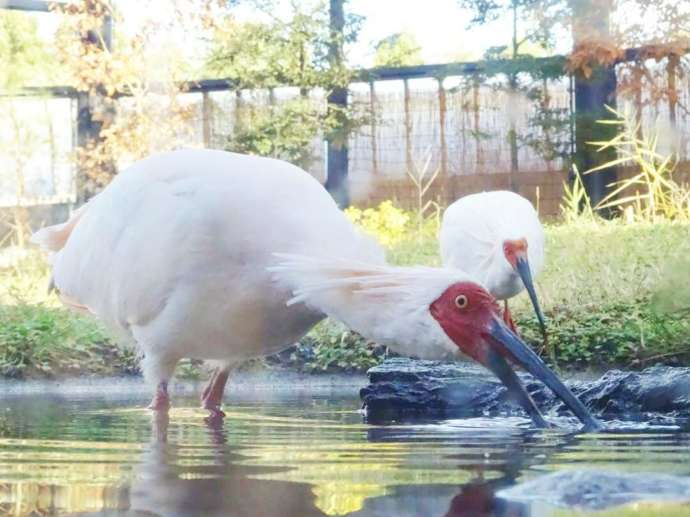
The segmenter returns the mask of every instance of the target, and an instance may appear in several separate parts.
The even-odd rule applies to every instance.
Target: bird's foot
[[[206,423],[215,423],[222,422],[226,415],[220,408],[218,405],[202,404],[202,408],[209,411],[209,415],[204,419]]]
[[[200,408],[208,410],[212,414],[217,414],[223,417],[225,416],[225,413],[221,410],[220,403],[216,403],[212,401],[208,400],[203,400]]]
[[[167,382],[164,381],[158,384],[156,391],[152,400],[148,407],[150,410],[167,412],[170,407],[170,400],[167,391]]]

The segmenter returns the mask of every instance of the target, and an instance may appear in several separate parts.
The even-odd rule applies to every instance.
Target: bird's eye
[[[457,308],[462,309],[463,309],[467,307],[469,302],[467,296],[463,294],[459,295],[455,298],[455,304]]]

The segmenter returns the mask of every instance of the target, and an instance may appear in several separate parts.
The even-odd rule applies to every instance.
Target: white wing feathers
[[[409,302],[413,304],[430,303],[454,282],[470,280],[467,274],[459,270],[424,267],[395,267],[384,264],[373,264],[361,261],[332,257],[274,253],[280,263],[267,269],[274,274],[274,279],[288,288],[294,294],[287,304],[303,303],[328,313],[339,313],[342,308],[352,303],[362,303],[362,310],[370,310],[372,306],[365,309],[363,302],[376,303],[376,298],[396,299],[398,303]]]

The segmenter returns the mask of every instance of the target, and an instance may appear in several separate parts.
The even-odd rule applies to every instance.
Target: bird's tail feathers
[[[66,222],[59,224],[46,227],[34,233],[31,238],[31,242],[35,243],[43,250],[50,253],[56,252],[62,249],[66,243],[69,237],[86,210],[87,203],[74,212],[70,218]]]

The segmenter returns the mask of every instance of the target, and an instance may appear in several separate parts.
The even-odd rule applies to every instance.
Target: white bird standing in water
[[[544,232],[536,211],[527,199],[510,191],[491,191],[469,195],[459,199],[449,206],[444,214],[440,234],[441,254],[444,266],[462,269],[480,281],[495,298],[505,301],[504,316],[506,322],[515,330],[508,306],[508,299],[518,294],[526,288],[538,318],[543,335],[546,337],[545,323],[532,280],[541,271],[544,261]]]
[[[344,322],[356,331],[403,354],[439,358],[463,352],[493,370],[514,393],[538,425],[547,425],[506,360],[517,362],[550,386],[590,429],[598,426],[587,410],[528,347],[504,325],[496,301],[465,272],[449,269],[391,267],[385,263],[381,248],[352,225],[321,185],[304,171],[283,161],[208,150],[183,150],[156,155],[135,163],[65,223],[38,231],[33,239],[52,252],[53,281],[66,305],[95,314],[111,328],[135,341],[144,355],[143,371],[156,388],[150,408],[165,411],[169,406],[167,386],[178,361],[185,357],[220,361],[202,396],[202,405],[218,416],[225,384],[232,366],[245,359],[272,354],[300,339],[315,323],[329,315]]]

